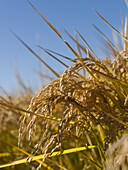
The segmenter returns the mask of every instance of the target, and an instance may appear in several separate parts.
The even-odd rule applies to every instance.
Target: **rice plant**
[[[31,100],[27,109],[11,101],[2,100],[0,103],[2,109],[21,113],[18,143],[19,148],[11,144],[11,147],[16,149],[28,156],[27,158],[20,160],[1,166],[0,167],[6,167],[23,163],[28,162],[34,167],[41,168],[41,164],[44,169],[89,169],[94,170],[115,168],[119,167],[120,168],[128,167],[127,160],[126,162],[127,147],[122,146],[122,140],[124,143],[124,138],[127,139],[127,134],[121,139],[122,135],[127,132],[128,123],[128,65],[127,34],[127,18],[124,25],[122,18],[122,34],[118,32],[115,28],[96,11],[94,10],[97,15],[112,29],[122,38],[124,42],[123,45],[117,42],[118,46],[115,46],[104,33],[101,32],[99,28],[95,27],[105,40],[107,44],[106,48],[109,49],[109,52],[111,59],[107,57],[103,60],[100,60],[86,41],[79,32],[75,29],[75,38],[65,30],[67,34],[77,46],[78,51],[75,50],[68,42],[64,40],[60,32],[40,14],[38,10],[28,1],[31,6],[61,39],[74,54],[74,59],[71,58],[50,50],[39,47],[60,63],[66,67],[65,71],[60,75],[57,73],[46,63],[20,38],[14,33],[13,33],[20,42],[37,58],[54,73],[57,78],[50,83],[44,88],[40,90],[37,94],[32,96]],[[56,56],[63,57],[72,62],[72,66],[67,66],[59,57],[59,60]],[[83,41],[83,46],[79,43],[78,38]],[[115,163],[118,159],[119,163],[115,165]],[[117,147],[120,147],[118,152]],[[36,160],[36,163],[31,163]]]

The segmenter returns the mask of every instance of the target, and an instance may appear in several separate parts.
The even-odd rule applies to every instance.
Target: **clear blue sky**
[[[48,48],[57,52],[73,57],[71,53],[60,39],[42,19],[31,7],[26,0],[0,0],[0,86],[4,88],[8,92],[14,90],[18,87],[14,69],[14,63],[17,62],[19,74],[26,85],[35,88],[39,87],[41,84],[38,76],[36,72],[40,66],[43,72],[47,70],[42,64],[40,65],[38,60],[15,38],[9,30],[11,29],[36,52],[52,67],[59,73],[63,71],[64,67],[62,66],[36,47],[37,43],[38,44],[45,48]],[[72,42],[64,32],[63,29],[65,29],[74,36],[74,30],[72,29],[76,28],[83,36],[96,53],[102,54],[99,52],[100,40],[99,35],[92,25],[93,23],[98,27],[107,35],[111,38],[111,29],[93,12],[92,8],[96,9],[100,14],[114,26],[117,30],[121,31],[121,10],[123,15],[124,19],[127,14],[128,10],[124,0],[62,0],[39,0],[37,1],[33,0],[29,0],[49,22],[62,33],[63,36],[67,41]],[[103,56],[98,56],[101,58]],[[52,73],[49,74],[52,76]]]

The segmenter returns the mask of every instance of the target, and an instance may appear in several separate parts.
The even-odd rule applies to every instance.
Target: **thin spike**
[[[127,17],[126,15],[125,22],[124,35],[127,40]],[[124,51],[127,51],[127,42],[128,41],[124,40]]]
[[[41,49],[45,51],[48,55],[52,57],[63,65],[68,68],[70,66],[68,66],[60,60],[54,56],[49,52],[42,47],[40,47]]]
[[[87,49],[86,49],[77,42],[66,30],[64,30],[69,37],[77,44],[78,44],[78,46],[82,49],[83,53],[84,51],[86,55],[93,61],[97,63],[103,68],[107,69],[108,70],[105,65],[101,64],[102,63],[98,61],[100,60],[96,60],[90,53],[90,51],[89,53]],[[81,60],[80,62],[82,62]],[[78,61],[78,58],[77,59]]]
[[[62,57],[68,60],[72,61],[72,59],[63,55],[53,51],[46,48],[45,47],[46,50],[57,55]],[[38,47],[39,47],[39,46],[38,45]]]
[[[62,39],[60,32],[54,27],[53,27],[51,23],[48,22],[50,21],[47,21],[39,11],[27,0],[28,2],[32,7],[41,17],[42,19],[43,17],[43,19],[52,29],[53,31],[54,29],[54,33],[55,31],[57,35]]]
[[[77,44],[86,55],[87,55],[87,49],[86,49],[75,40],[64,28],[65,33]],[[94,58],[89,52],[89,59],[90,57],[93,61],[94,59]]]
[[[128,42],[128,40],[121,34],[109,23],[108,22],[108,21],[103,18],[97,11],[93,9],[93,10],[104,22],[108,25],[118,34],[125,40]]]
[[[82,58],[82,54],[81,53],[79,45],[78,47],[78,42],[77,44],[77,47],[80,58]],[[86,72],[85,74],[85,69],[83,67],[83,75],[85,78]],[[75,36],[77,43],[78,41],[78,38],[76,33],[75,31]]]
[[[110,46],[116,50],[119,55],[119,51],[118,50],[112,43],[100,30],[101,29],[98,29],[93,23],[94,28],[100,33],[109,44]]]
[[[122,44],[120,43],[118,35],[114,32],[112,33],[114,41],[116,44],[116,45],[118,48],[117,49],[119,50],[117,51],[122,51],[123,49]]]
[[[96,59],[99,61],[98,57],[97,57],[91,48],[82,36],[75,28],[76,33],[80,36],[80,37],[89,49],[95,58]]]
[[[128,8],[128,0],[125,0],[125,2]]]
[[[124,35],[124,27],[122,14],[121,12],[121,19],[122,29],[123,37]]]
[[[41,50],[42,48],[45,52],[58,61],[66,67],[69,68],[69,66],[68,66],[64,63],[58,59],[46,50],[41,47]],[[78,77],[84,79],[85,81],[85,78],[75,71],[73,71]]]
[[[84,77],[78,73],[74,71],[73,71],[78,77],[85,80],[85,77]],[[46,52],[50,55],[53,55],[49,53],[48,52],[48,51]],[[58,60],[54,55],[54,57],[52,56],[52,57],[57,59]],[[66,66],[67,68],[69,67],[67,66]],[[61,62],[60,60],[59,62]],[[43,48],[43,50],[44,50],[44,49]],[[64,64],[64,63],[63,62],[63,64]]]
[[[15,33],[11,31],[14,36],[27,48],[30,52],[44,64],[54,75],[57,75],[55,76],[59,78],[60,77],[58,73],[57,73],[48,65],[33,51],[25,42],[18,37]]]
[[[79,47],[77,42],[77,48],[79,55],[80,58],[82,58],[81,52]],[[75,36],[76,40],[78,43],[78,38],[76,33]]]
[[[65,43],[69,48],[75,55],[75,56],[79,58],[79,54],[69,45],[69,43],[64,40]]]

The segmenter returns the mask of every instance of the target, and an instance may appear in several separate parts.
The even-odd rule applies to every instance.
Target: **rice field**
[[[13,34],[20,43],[46,66],[56,77],[56,79],[52,80],[49,84],[37,92],[37,94],[33,94],[32,90],[25,87],[23,82],[19,81],[25,93],[20,93],[16,96],[0,95],[0,168],[13,169],[35,169],[76,170],[78,169],[83,170],[98,170],[102,169],[107,170],[128,170],[128,136],[127,132],[128,124],[128,73],[127,20],[127,18],[123,24],[123,20],[121,17],[122,29],[122,34],[115,28],[98,12],[94,10],[97,16],[101,18],[101,22],[105,22],[118,36],[122,38],[124,44],[122,44],[117,40],[116,44],[110,41],[108,37],[98,28],[94,26],[106,43],[106,47],[109,52],[109,56],[102,60],[95,53],[80,33],[75,29],[75,37],[74,37],[66,31],[66,33],[77,46],[77,51],[66,41],[63,38],[60,32],[28,1],[30,5],[41,17],[44,22],[55,32],[71,51],[74,55],[74,59],[71,58],[50,50],[39,47],[53,58],[66,67],[65,71],[60,75],[52,68],[23,41],[16,33],[12,32]],[[72,62],[72,65],[68,66],[63,61],[64,58]],[[78,43],[80,38],[84,44]]]

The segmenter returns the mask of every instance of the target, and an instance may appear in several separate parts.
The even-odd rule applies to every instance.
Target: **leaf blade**
[[[48,153],[47,152],[46,157],[52,157],[62,155],[73,153],[83,151],[87,149],[90,149],[97,147],[95,146],[88,146],[88,148],[87,147],[83,147],[68,149],[63,151],[63,153],[60,152],[62,151],[53,152],[50,156],[50,153]],[[12,166],[22,164],[30,161],[28,160],[26,162],[26,158],[24,159],[18,160],[8,164],[0,165],[0,168],[3,168]],[[32,160],[31,161],[35,161],[39,159],[42,159],[44,155],[37,155],[39,156],[34,156]]]

